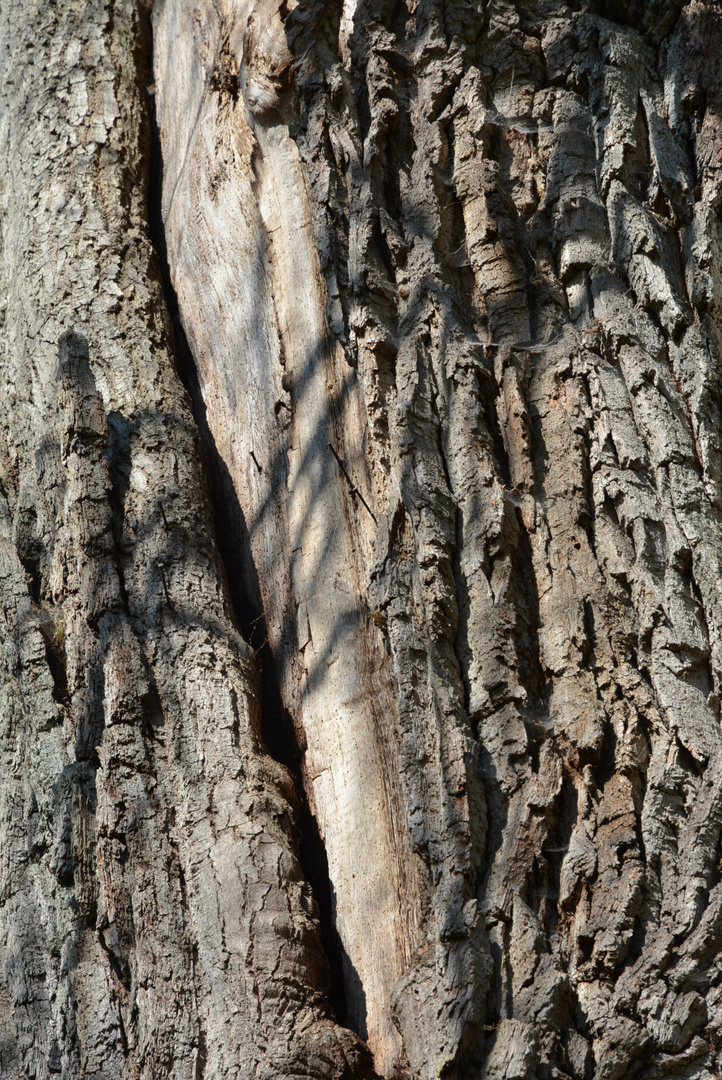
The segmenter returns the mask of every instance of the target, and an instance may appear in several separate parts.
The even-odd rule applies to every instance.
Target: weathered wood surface
[[[312,898],[296,860],[292,781],[285,770],[265,754],[259,740],[260,711],[253,660],[229,615],[211,524],[207,477],[200,465],[199,436],[169,348],[169,326],[147,226],[149,123],[146,94],[150,36],[132,5],[23,3],[1,6],[3,54],[2,157],[3,437],[2,595],[4,612],[0,893],[2,1076],[117,1078],[359,1075],[367,1053],[356,1036],[331,1022],[323,998],[323,965]]]
[[[722,779],[721,688],[722,13],[712,0],[616,3],[324,0],[156,0],[151,75],[148,15],[130,5],[2,2],[2,120],[3,559],[2,850],[0,866],[0,1075],[130,1077],[369,1076],[498,1080],[716,1077],[722,1064]],[[180,383],[147,220],[150,80],[163,160],[161,218],[170,276],[187,345],[192,407]],[[313,815],[326,853],[330,896],[345,991],[334,1019],[317,910],[298,862],[298,822]],[[297,817],[293,779],[263,748],[281,743],[286,716],[295,735],[306,817]],[[240,634],[256,624],[268,639],[263,670]],[[211,527],[211,480],[225,559],[224,576]]]

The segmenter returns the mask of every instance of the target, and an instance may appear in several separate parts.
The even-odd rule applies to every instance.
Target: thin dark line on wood
[[[352,493],[357,496],[372,518],[375,524],[378,524],[376,517],[360,491],[354,483],[347,470],[343,462],[332,443],[330,441],[328,445],[351,489]]]

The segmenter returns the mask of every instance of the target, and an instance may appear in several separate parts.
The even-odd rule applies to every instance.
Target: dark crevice
[[[604,732],[601,752],[595,773],[595,783],[598,791],[603,792],[605,785],[616,775],[616,760],[617,736],[612,723],[606,722],[604,726]]]
[[[21,564],[28,577],[28,581],[29,591],[32,599],[36,604],[40,602],[41,597],[42,579],[38,561],[37,559],[26,556],[24,557],[18,552]]]
[[[676,764],[690,776],[700,780],[704,778],[704,768],[687,748],[677,734],[676,743]]]
[[[294,777],[300,835],[296,850],[304,877],[311,887],[318,907],[321,943],[329,968],[328,1001],[338,1022],[349,1026],[343,974],[343,947],[335,926],[333,898],[326,853],[316,820],[311,812],[302,782],[301,767],[302,752],[292,720],[282,702],[276,662],[270,646],[255,568],[248,555],[247,526],[227,468],[218,451],[208,423],[194,358],[182,324],[177,296],[172,284],[161,208],[163,169],[159,132],[152,102],[150,106],[152,134],[147,216],[150,236],[158,262],[172,333],[171,343],[180,378],[189,396],[194,417],[200,433],[205,471],[208,478],[214,518],[214,533],[232,619],[246,641],[254,651],[260,680],[261,702],[261,734],[269,754],[287,768]],[[203,1040],[198,1047],[197,1076],[203,1076],[207,1052]]]
[[[516,616],[517,654],[520,680],[528,695],[529,706],[534,707],[545,705],[547,693],[547,678],[542,664],[538,632],[540,625],[538,590],[533,564],[533,555],[530,538],[518,507],[516,512],[519,529],[519,539],[512,558],[512,576],[515,612]]]
[[[41,627],[45,648],[47,662],[53,682],[52,698],[59,704],[65,706],[70,704],[64,636],[64,626],[60,623],[55,629],[54,633],[50,633],[45,627]]]
[[[512,487],[511,476],[508,457],[501,430],[498,414],[497,405],[500,389],[495,378],[479,378],[479,390],[486,426],[492,442],[495,462],[498,466],[501,481],[508,488]]]
[[[123,1055],[127,1058],[128,1056],[128,1042],[121,1010],[119,1007],[118,1009],[117,1015],[118,1017],[120,1038]]]
[[[589,600],[584,599],[582,603],[583,609],[583,623],[586,642],[582,649],[585,660],[595,648],[596,636],[596,631],[594,613],[594,609]]]
[[[20,511],[19,518],[16,528],[15,546],[18,558],[27,576],[29,593],[35,604],[39,604],[41,600],[43,587],[43,578],[41,564],[43,553],[42,546],[36,537],[38,527],[35,508],[31,507]]]
[[[650,135],[645,110],[640,97],[634,124],[633,134],[634,140],[633,148],[625,148],[624,164],[625,182],[628,189],[640,202],[645,203],[648,197],[652,171],[650,141]]]
[[[560,917],[561,867],[567,852],[572,834],[579,817],[578,798],[577,790],[568,773],[564,778],[561,791],[555,805],[555,817],[542,848],[542,855],[546,862],[546,883],[547,887],[546,904],[542,904],[543,919],[548,937],[553,937]]]
[[[486,313],[474,270],[471,265],[467,245],[467,238],[462,201],[458,197],[451,178],[446,182],[437,183],[437,192],[440,226],[434,245],[439,271],[443,278],[445,286],[454,300],[454,315],[460,325],[464,327],[472,341],[478,336],[486,322]],[[483,333],[483,337],[489,337],[488,327]]]
[[[165,719],[160,694],[154,669],[148,658],[145,648],[141,645],[140,650],[141,660],[148,685],[146,692],[142,695],[140,702],[142,709],[142,716],[141,725],[144,734],[149,743],[155,742],[158,733],[165,725]]]
[[[132,423],[118,411],[111,411],[108,415],[108,463],[111,486],[108,495],[111,510],[112,530],[115,547],[115,564],[121,600],[125,614],[130,616],[130,607],[123,566],[122,551],[125,510],[125,498],[130,487],[131,460],[129,435]]]
[[[204,1030],[199,1028],[196,1062],[195,1065],[195,1075],[194,1080],[200,1080],[204,1077],[207,1060],[207,1044]]]
[[[126,991],[130,991],[131,981],[131,976],[129,967],[126,959],[119,957],[110,945],[106,942],[103,930],[98,933],[98,940],[101,947],[105,953],[111,970]]]
[[[297,783],[302,795],[300,802],[300,817],[301,839],[298,848],[298,855],[304,876],[312,890],[318,906],[322,948],[328,960],[330,969],[329,1002],[338,1023],[344,1026],[351,1026],[352,1018],[349,1014],[345,989],[343,966],[344,952],[340,937],[335,927],[333,892],[330,880],[327,857],[316,819],[311,812],[301,784]]]

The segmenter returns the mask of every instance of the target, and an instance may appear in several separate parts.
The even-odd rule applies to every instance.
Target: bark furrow
[[[0,600],[5,628],[0,657],[0,1075],[12,1078],[310,1078],[654,1080],[665,1075],[712,1080],[722,1068],[722,414],[722,13],[712,0],[204,0],[4,2],[0,3],[0,356]],[[149,205],[152,109],[163,163],[157,222]],[[325,930],[308,880],[326,860]],[[340,961],[343,995],[333,995],[323,941]],[[168,258],[166,298],[151,235]],[[324,852],[303,862],[315,834]]]

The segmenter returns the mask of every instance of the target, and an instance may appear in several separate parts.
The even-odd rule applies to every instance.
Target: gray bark
[[[530,1080],[676,1076],[712,1080],[722,1068],[722,536],[722,14],[713,0],[572,3],[511,0],[158,0],[153,4],[1,0],[0,269],[2,364],[0,595],[3,609],[0,806],[0,1072],[2,1077],[264,1077]],[[151,180],[152,125],[163,175]]]

